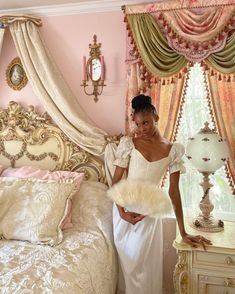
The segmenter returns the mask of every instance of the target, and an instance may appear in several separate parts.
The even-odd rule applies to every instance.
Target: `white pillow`
[[[128,179],[124,179],[114,185],[109,189],[107,193],[108,197],[112,199],[118,205],[125,208],[129,211],[152,217],[160,217],[172,211],[172,205],[169,196],[155,184],[153,182]]]
[[[4,238],[9,239],[22,240],[29,241],[33,243],[48,244],[52,246],[59,244],[63,238],[61,227],[67,212],[69,200],[77,190],[76,185],[72,179],[50,180],[28,179],[7,178],[2,177],[0,180],[0,193],[2,201],[4,204],[4,212],[0,216],[0,233]]]

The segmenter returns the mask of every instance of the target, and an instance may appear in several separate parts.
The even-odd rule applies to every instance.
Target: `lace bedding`
[[[116,256],[113,244],[112,227],[112,204],[106,197],[106,187],[103,183],[88,181],[83,183],[77,197],[73,198],[72,213],[73,227],[64,231],[63,242],[57,246],[53,247],[45,245],[35,245],[27,242],[19,241],[12,241],[0,240],[0,293],[13,294],[24,293],[47,294],[51,293],[86,294],[110,294],[115,293],[117,264],[116,263]]]

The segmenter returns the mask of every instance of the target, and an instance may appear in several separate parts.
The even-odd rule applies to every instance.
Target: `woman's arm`
[[[145,217],[139,214],[127,211],[124,210],[124,208],[116,204],[117,207],[119,212],[120,217],[126,221],[134,225],[135,224],[144,218]],[[115,170],[114,175],[112,181],[112,185],[113,185],[119,182],[122,179],[124,172],[128,169],[117,166]]]
[[[200,235],[194,236],[187,234],[186,230],[185,230],[183,214],[182,205],[179,187],[180,171],[173,173],[170,176],[170,182],[169,193],[172,203],[174,207],[176,217],[180,233],[184,241],[194,247],[198,247],[198,245],[202,245],[205,250],[205,244],[212,244],[210,240],[207,239]]]

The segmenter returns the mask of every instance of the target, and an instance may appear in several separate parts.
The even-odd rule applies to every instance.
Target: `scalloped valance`
[[[230,32],[235,29],[235,6],[217,6],[219,7],[214,7],[195,9],[176,10],[158,13],[158,12],[153,14],[159,27],[163,33],[172,49],[182,55],[188,60],[195,62],[200,62],[213,53],[221,51],[224,47],[227,39]]]
[[[138,62],[141,66],[141,78],[149,85],[161,79],[163,83],[172,82],[188,72],[188,67],[195,62],[206,61],[207,65],[206,68],[212,67],[216,71],[224,75],[231,75],[225,76],[225,80],[229,81],[234,78],[235,70],[235,52],[234,48],[235,42],[235,34],[233,33],[235,29],[235,5],[232,6],[200,8],[197,12],[190,10],[165,11],[164,18],[162,13],[150,13],[126,14],[125,18],[129,35],[127,47],[127,62],[133,63]],[[198,25],[194,25],[196,21]],[[193,14],[195,17],[193,21]]]
[[[221,6],[225,7],[226,6],[230,6],[235,4],[235,0],[212,0],[208,1],[202,0],[169,0],[165,1],[157,1],[154,3],[134,5],[131,5],[123,6],[123,10],[124,9],[126,14],[131,14],[148,13],[152,13],[160,11],[166,11],[179,10],[193,8],[217,7]]]
[[[178,54],[185,57],[186,60],[193,62],[200,62],[212,54],[222,51],[226,45],[226,41],[235,29],[235,5],[226,5],[228,6],[207,7],[199,8],[164,11],[137,13],[126,13],[125,21],[127,22],[127,28],[134,44],[139,53],[143,62],[150,72],[156,75],[156,68],[154,71],[150,63],[144,56],[143,50],[148,52],[148,56],[154,57],[156,62],[161,63],[162,56],[158,59],[153,56],[163,50],[165,55],[169,63],[169,58],[176,55],[171,52],[169,57],[169,51],[173,51]],[[170,76],[175,71],[174,67],[167,75]],[[165,76],[166,74],[158,73],[159,76]],[[182,57],[173,57],[178,60]],[[172,3],[174,1],[167,1],[168,2]],[[125,10],[128,11],[128,6]],[[234,72],[231,69],[230,73]]]

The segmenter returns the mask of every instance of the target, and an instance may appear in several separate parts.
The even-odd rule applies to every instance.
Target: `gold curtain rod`
[[[0,16],[0,24],[4,24],[2,25],[7,26],[17,21],[23,22],[30,21],[37,25],[37,26],[41,26],[42,24],[42,20],[40,18],[32,16],[20,15],[2,15],[4,16]]]

